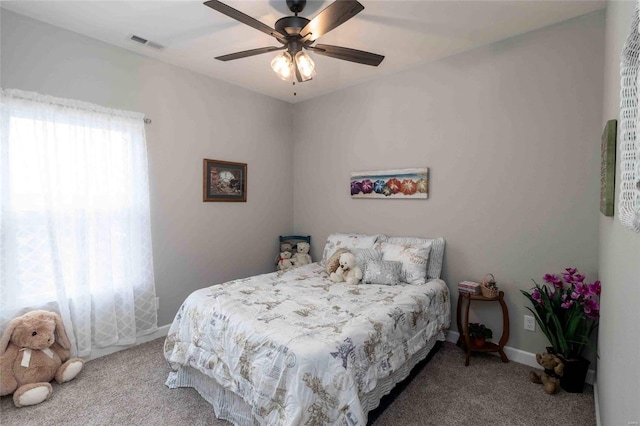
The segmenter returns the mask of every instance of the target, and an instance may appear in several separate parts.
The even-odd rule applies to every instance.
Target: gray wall
[[[457,300],[457,282],[468,279],[479,280],[488,272],[493,272],[506,295],[511,321],[511,335],[508,345],[530,352],[542,352],[547,343],[542,333],[523,331],[524,298],[518,290],[531,288],[531,278],[540,279],[545,272],[559,272],[573,265],[595,280],[598,264],[599,178],[599,140],[601,132],[604,37],[604,15],[602,11],[544,29],[298,104],[294,113],[294,152],[294,232],[313,235],[313,258],[319,257],[325,237],[335,231],[424,236],[444,236],[447,242],[443,277],[453,292],[453,308]],[[428,200],[351,200],[347,182],[352,171],[421,167],[430,167],[430,195]],[[500,333],[499,306],[474,306],[477,315]]]
[[[625,425],[640,421],[640,332],[638,309],[640,305],[640,236],[623,227],[617,218],[600,216],[600,238],[599,271],[603,286],[601,300],[601,315],[599,335],[599,356],[597,380],[601,425]],[[606,43],[602,128],[608,119],[619,119],[620,53],[630,29],[635,2],[608,2],[606,14]],[[616,182],[620,181],[620,157],[617,161]],[[616,214],[620,187],[617,182],[615,208]]]
[[[152,232],[157,294],[160,298],[159,325],[169,324],[184,298],[196,289],[235,278],[271,271],[277,250],[277,236],[292,230],[292,170],[291,106],[286,103],[132,53],[122,49],[3,10],[1,20],[1,84],[3,88],[15,88],[92,102],[111,107],[143,112],[154,121],[146,127],[150,174]],[[248,163],[248,203],[202,203],[202,160],[208,158]]]

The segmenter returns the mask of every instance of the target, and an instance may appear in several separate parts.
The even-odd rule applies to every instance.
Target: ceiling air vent
[[[159,50],[164,48],[164,46],[152,41],[150,41],[142,37],[135,35],[131,35],[130,38],[131,40],[136,42],[150,47]]]

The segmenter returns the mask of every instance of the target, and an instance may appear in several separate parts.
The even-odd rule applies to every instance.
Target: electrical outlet
[[[533,316],[525,315],[524,316],[524,329],[527,330],[531,331],[535,331],[535,319]]]
[[[629,421],[628,424],[630,426],[637,426],[639,425],[638,421]]]

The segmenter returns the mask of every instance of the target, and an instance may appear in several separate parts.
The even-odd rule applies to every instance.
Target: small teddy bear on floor
[[[543,384],[545,392],[551,395],[556,393],[560,387],[560,378],[562,377],[564,370],[564,365],[561,359],[555,355],[547,353],[536,354],[536,360],[540,365],[544,367],[544,372],[540,374],[534,371],[529,372],[529,377],[532,383]]]
[[[344,282],[348,285],[355,285],[359,283],[363,276],[361,268],[357,266],[355,255],[349,252],[345,252],[340,255],[340,259],[339,261],[340,265],[335,272],[331,273],[330,279],[335,282]]]

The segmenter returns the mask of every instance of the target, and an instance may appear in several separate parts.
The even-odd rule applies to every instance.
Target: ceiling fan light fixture
[[[300,51],[295,55],[295,59],[298,70],[303,81],[307,81],[312,79],[316,75],[315,68],[315,64],[311,57],[305,52]]]
[[[293,61],[291,55],[287,52],[282,52],[275,57],[271,62],[271,67],[276,74],[283,80],[291,80],[293,75]]]

